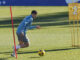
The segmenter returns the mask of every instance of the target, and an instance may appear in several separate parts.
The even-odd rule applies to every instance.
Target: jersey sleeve
[[[30,26],[29,29],[34,29],[38,27],[35,26]]]

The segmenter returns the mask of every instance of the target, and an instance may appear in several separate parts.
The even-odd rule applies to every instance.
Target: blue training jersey
[[[26,16],[23,20],[18,27],[17,32],[15,33],[19,34],[23,32],[25,35],[26,33],[26,32],[30,27],[32,23],[33,19],[31,14],[30,16]]]

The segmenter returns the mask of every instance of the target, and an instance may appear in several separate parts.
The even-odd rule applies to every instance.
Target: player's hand
[[[40,26],[39,25],[35,26],[38,28],[36,29],[40,29]]]

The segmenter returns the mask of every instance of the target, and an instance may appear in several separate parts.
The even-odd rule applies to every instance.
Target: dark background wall
[[[63,6],[67,5],[65,2],[65,0],[0,0],[0,5],[6,5],[10,6],[8,5],[19,6]]]

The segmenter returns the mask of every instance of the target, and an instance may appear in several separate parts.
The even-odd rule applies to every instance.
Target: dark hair
[[[36,10],[32,10],[31,14],[37,14],[37,11]]]

